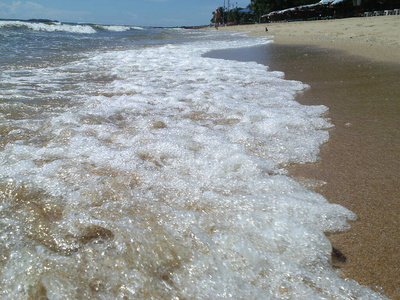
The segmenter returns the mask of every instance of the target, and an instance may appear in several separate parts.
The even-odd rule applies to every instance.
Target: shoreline
[[[330,132],[330,140],[321,149],[319,155],[321,160],[312,164],[296,165],[289,168],[290,175],[296,179],[311,179],[327,183],[314,189],[331,202],[339,204],[356,213],[357,221],[350,222],[351,228],[346,231],[327,235],[333,246],[341,251],[347,259],[346,263],[340,265],[340,269],[344,276],[355,280],[361,284],[372,288],[392,299],[400,299],[400,255],[399,251],[400,239],[398,232],[400,211],[399,205],[400,185],[400,164],[398,157],[400,150],[400,122],[396,122],[400,109],[400,91],[393,92],[385,87],[397,85],[400,67],[363,61],[350,56],[342,56],[340,52],[331,52],[324,54],[329,61],[321,61],[316,69],[318,62],[312,62],[313,67],[305,65],[315,58],[308,48],[299,48],[307,51],[309,57],[303,63],[303,69],[291,71],[286,67],[279,69],[284,71],[288,79],[295,79],[309,84],[312,88],[297,96],[296,101],[306,105],[325,105],[329,107],[328,116],[335,127]],[[346,64],[333,72],[335,65]]]
[[[334,248],[338,249],[346,258],[346,262],[332,262],[344,278],[350,278],[365,286],[368,286],[392,299],[400,299],[400,238],[398,234],[400,210],[399,206],[400,184],[400,163],[397,156],[400,151],[400,122],[396,121],[400,113],[400,91],[396,87],[400,73],[400,64],[395,56],[390,56],[391,46],[383,46],[387,51],[380,57],[373,57],[373,52],[368,48],[367,54],[352,55],[348,49],[325,46],[319,42],[306,44],[308,40],[297,36],[294,43],[281,43],[279,39],[274,43],[251,49],[230,49],[211,53],[210,57],[247,61],[255,61],[268,65],[271,70],[284,71],[286,79],[298,80],[310,85],[311,89],[305,91],[296,96],[296,101],[306,105],[325,105],[329,107],[328,116],[335,127],[330,132],[330,141],[321,148],[319,155],[320,161],[310,164],[290,166],[290,175],[300,182],[327,182],[313,188],[331,202],[339,204],[356,213],[358,219],[350,223],[351,229],[344,232],[327,234]],[[255,28],[259,31],[261,27],[256,24]],[[356,47],[364,47],[361,42]],[[238,26],[227,29],[242,28]]]
[[[276,44],[295,45],[311,45],[344,51],[348,54],[361,56],[371,61],[394,63],[400,64],[400,15],[393,15],[389,16],[365,17],[312,21],[284,22],[220,27],[219,30],[226,31],[240,32],[250,36],[260,37],[261,36],[270,37]]]

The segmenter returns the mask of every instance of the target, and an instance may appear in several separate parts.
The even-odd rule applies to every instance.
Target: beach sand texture
[[[400,91],[395,89],[400,77],[400,66],[392,66],[388,64],[363,61],[351,56],[342,57],[335,52],[322,53],[319,49],[296,48],[299,54],[307,52],[307,59],[301,62],[297,59],[294,63],[301,68],[283,67],[289,79],[299,79],[311,85],[311,89],[298,96],[298,102],[305,104],[324,104],[330,108],[328,116],[335,126],[330,132],[330,141],[321,148],[320,161],[314,164],[295,166],[291,171],[292,176],[300,178],[315,179],[328,183],[316,189],[330,201],[343,205],[357,214],[358,220],[351,224],[352,228],[348,231],[329,236],[333,246],[341,251],[347,258],[346,264],[339,264],[345,276],[356,280],[361,284],[376,288],[392,299],[400,299],[400,237],[399,232],[400,198]],[[293,48],[286,51],[294,52]]]
[[[269,65],[271,69],[284,71],[287,79],[296,79],[308,84],[312,87],[298,96],[298,101],[303,104],[324,104],[330,108],[328,116],[335,126],[330,132],[330,141],[322,147],[320,155],[321,159],[318,163],[295,166],[290,170],[292,177],[305,182],[326,182],[325,185],[313,187],[330,201],[345,206],[357,214],[358,220],[352,223],[352,227],[349,231],[329,236],[333,246],[341,251],[347,258],[346,263],[334,262],[345,276],[380,291],[391,299],[400,299],[400,236],[398,232],[400,212],[400,93],[399,85],[400,73],[400,16],[388,16],[386,17],[356,18],[322,21],[261,24],[222,28],[222,30],[234,30],[255,36],[274,35],[274,44],[267,46],[265,50],[247,50],[248,54],[231,51],[231,59],[256,60]]]
[[[345,50],[348,54],[359,55],[375,61],[386,62],[395,62],[400,63],[400,15],[352,18],[317,21],[297,22],[285,22],[225,27],[220,27],[220,30],[243,32],[250,36],[273,36],[274,42],[282,44],[305,44],[322,46],[336,49]]]

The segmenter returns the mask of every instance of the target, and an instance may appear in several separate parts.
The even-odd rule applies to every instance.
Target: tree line
[[[217,22],[221,24],[226,24],[230,25],[237,24],[245,24],[254,23],[255,21],[254,16],[254,12],[249,9],[250,4],[247,8],[236,7],[228,10],[226,7],[222,7],[217,8],[218,14],[218,18]],[[211,23],[214,23],[216,20],[216,19],[215,11],[214,10],[212,20],[211,18]]]
[[[258,22],[261,16],[268,13],[273,11],[280,10],[301,5],[312,4],[319,0],[251,0],[251,2],[246,8],[246,9],[238,7],[232,9],[228,9],[222,6],[217,9],[219,11],[220,19],[217,21],[221,24],[238,24],[251,23]],[[215,23],[215,12],[213,12],[213,16],[210,22]]]
[[[228,10],[224,7],[217,8],[219,9],[221,17],[220,22],[222,24],[234,24],[255,23],[260,22],[262,16],[271,12],[306,5],[318,3],[320,0],[251,0],[251,3],[247,6],[247,10],[241,8],[237,8]],[[344,1],[335,6],[335,8],[330,7],[329,13],[332,12],[339,13],[338,17],[347,17],[356,16],[365,11],[369,11],[391,9],[396,9],[400,8],[400,0],[344,0]],[[213,24],[214,20],[214,11],[213,13],[213,17],[211,21]]]
[[[318,0],[251,0],[251,2],[249,6],[248,6],[254,13],[256,21],[257,20],[259,20],[262,15],[269,13],[273,11],[282,10],[288,8],[304,5],[312,4],[318,2]]]

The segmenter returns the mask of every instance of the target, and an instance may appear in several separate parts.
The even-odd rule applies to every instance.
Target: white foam
[[[267,67],[251,62],[243,63],[201,57],[207,50],[223,48],[220,42],[204,41],[184,45],[169,45],[131,50],[103,53],[60,67],[32,70],[29,77],[13,78],[16,90],[26,80],[52,84],[54,96],[71,96],[60,77],[73,82],[75,104],[41,119],[20,119],[13,125],[15,129],[30,129],[34,134],[26,133],[20,141],[7,144],[0,154],[0,178],[10,192],[0,194],[4,204],[1,211],[9,211],[10,225],[1,228],[0,233],[7,246],[0,248],[6,259],[2,266],[2,289],[10,298],[27,299],[32,290],[66,298],[126,298],[251,299],[351,299],[381,299],[380,295],[353,282],[340,279],[330,264],[331,245],[323,232],[348,229],[347,221],[356,217],[345,208],[330,203],[320,195],[305,188],[285,175],[285,164],[316,161],[320,145],[328,140],[331,124],[322,116],[328,109],[323,106],[302,106],[294,100],[295,93],[309,87],[299,82],[286,80],[281,72],[269,72]],[[223,47],[249,46],[265,43],[263,39],[231,39]],[[27,190],[35,195],[23,208],[12,196]],[[34,136],[48,136],[47,142],[35,141]]]
[[[44,31],[49,32],[62,31],[76,33],[82,33],[89,34],[96,33],[95,29],[88,25],[74,25],[58,23],[53,23],[49,24],[43,23],[25,22],[21,21],[0,21],[0,28],[5,27],[19,27],[26,28],[37,31]]]
[[[37,22],[15,21],[0,21],[0,28],[12,27],[16,27],[27,28],[32,30],[49,32],[62,31],[74,33],[79,33],[92,34],[97,32],[96,29],[104,30],[109,31],[120,32],[132,30],[144,30],[144,27],[134,26],[110,25],[98,25],[76,24],[66,24],[58,22],[41,23]]]
[[[111,25],[105,26],[107,25],[98,25],[95,27],[97,27],[104,30],[119,32],[127,31],[133,29],[137,29],[129,26]]]

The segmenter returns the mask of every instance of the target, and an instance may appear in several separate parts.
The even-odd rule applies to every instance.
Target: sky
[[[63,22],[84,22],[100,24],[134,25],[139,26],[188,26],[205,25],[209,24],[212,17],[212,13],[217,7],[224,6],[228,7],[228,0],[127,0],[34,0],[30,1],[22,0],[0,0],[0,18],[13,19],[44,19],[57,20]],[[230,0],[231,7],[246,7],[250,4],[250,0]]]

